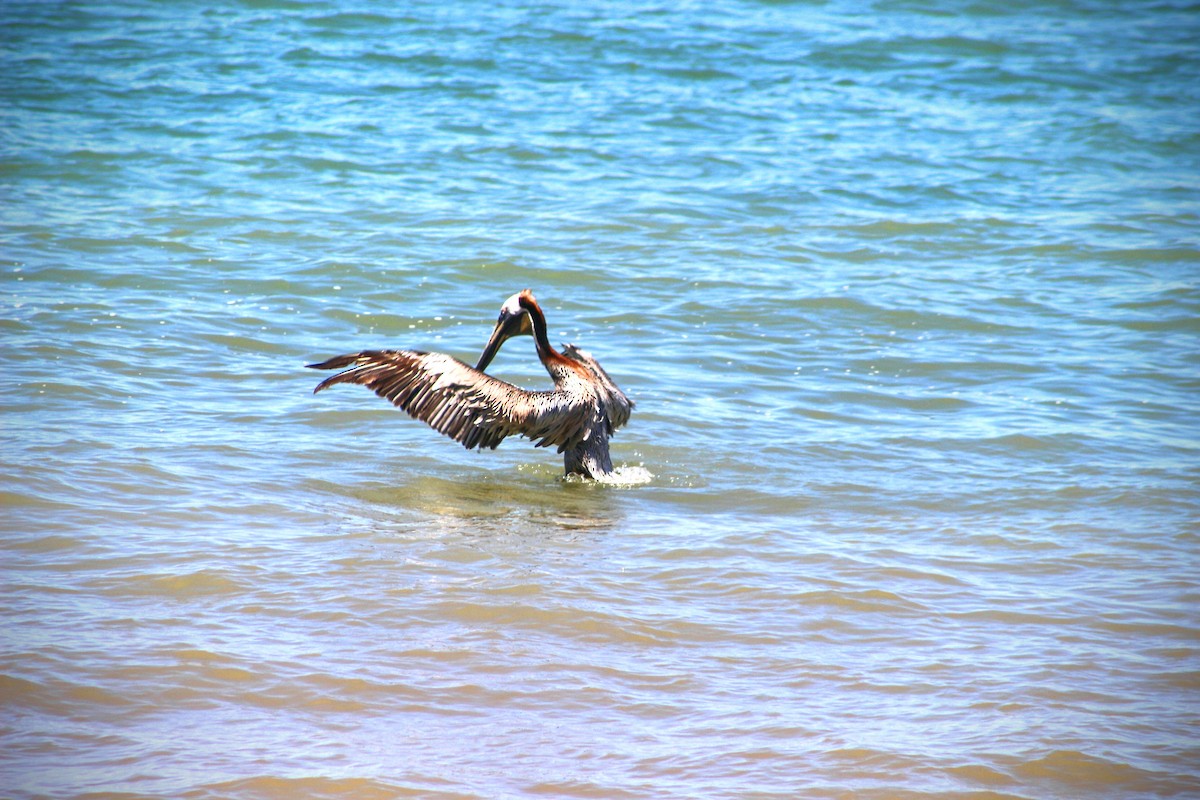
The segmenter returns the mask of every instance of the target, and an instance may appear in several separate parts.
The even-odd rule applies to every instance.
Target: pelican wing
[[[578,443],[597,412],[587,398],[560,391],[529,391],[490,376],[449,355],[410,350],[375,350],[339,356],[309,366],[315,369],[344,369],[320,382],[313,393],[342,382],[364,385],[406,412],[468,448],[494,448],[507,436],[521,434],[537,441],[538,446],[555,445],[560,450]]]
[[[563,344],[563,354],[582,364],[590,370],[596,378],[609,424],[609,433],[624,425],[628,421],[634,404],[620,389],[590,353],[571,344]]]

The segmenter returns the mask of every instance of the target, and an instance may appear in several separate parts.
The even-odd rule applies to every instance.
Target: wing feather
[[[587,367],[596,377],[603,400],[604,409],[609,425],[608,433],[612,432],[626,424],[630,417],[634,402],[629,399],[590,353],[571,344],[563,344],[563,354]]]
[[[560,451],[576,445],[583,439],[596,412],[594,398],[565,391],[529,391],[486,374],[449,355],[411,350],[375,350],[337,356],[309,367],[316,369],[343,369],[319,383],[313,393],[343,382],[362,385],[467,448],[494,449],[509,435],[520,434],[536,441],[538,446],[556,446]]]

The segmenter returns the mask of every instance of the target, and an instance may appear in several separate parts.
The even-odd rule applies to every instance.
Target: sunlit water
[[[239,3],[0,4],[3,486],[0,795],[137,797],[1056,798],[1198,797],[1200,472],[1200,15],[1185,3],[1006,3],[400,4],[249,0]],[[554,338],[590,349],[638,405],[612,445],[620,486],[561,481],[562,457],[511,439],[495,452],[469,453],[356,386],[313,395],[312,361],[366,347],[433,348],[474,362],[505,297],[529,286],[544,304]],[[516,339],[495,360],[496,374],[539,389],[549,384],[528,339]]]

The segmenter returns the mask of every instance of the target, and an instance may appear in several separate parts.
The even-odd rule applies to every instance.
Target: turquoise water
[[[1187,3],[835,3],[389,4],[265,0],[234,3],[7,3],[0,6],[0,316],[3,367],[0,783],[7,797],[119,797],[1109,798],[1197,796],[1200,580],[1200,13]],[[553,338],[588,348],[638,405],[613,442],[613,462],[649,480],[620,488],[560,481],[561,458],[512,439],[495,452],[469,453],[356,386],[314,395],[311,361],[372,346],[442,350],[474,363],[505,297],[529,286],[544,305]],[[516,339],[493,363],[494,373],[531,388],[549,385],[528,339]]]

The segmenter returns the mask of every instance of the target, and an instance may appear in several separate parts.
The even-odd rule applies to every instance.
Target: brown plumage
[[[339,383],[360,384],[468,448],[494,448],[505,438],[516,433],[535,441],[537,446],[554,446],[564,454],[565,471],[599,479],[613,472],[607,443],[612,433],[628,421],[633,404],[590,354],[567,344],[562,354],[549,345],[544,315],[528,289],[506,300],[491,336],[475,368],[449,355],[413,350],[374,350],[335,357],[309,367],[345,370],[320,382],[313,393]],[[555,382],[552,391],[529,391],[486,374],[484,370],[508,337],[532,333],[539,358]]]

